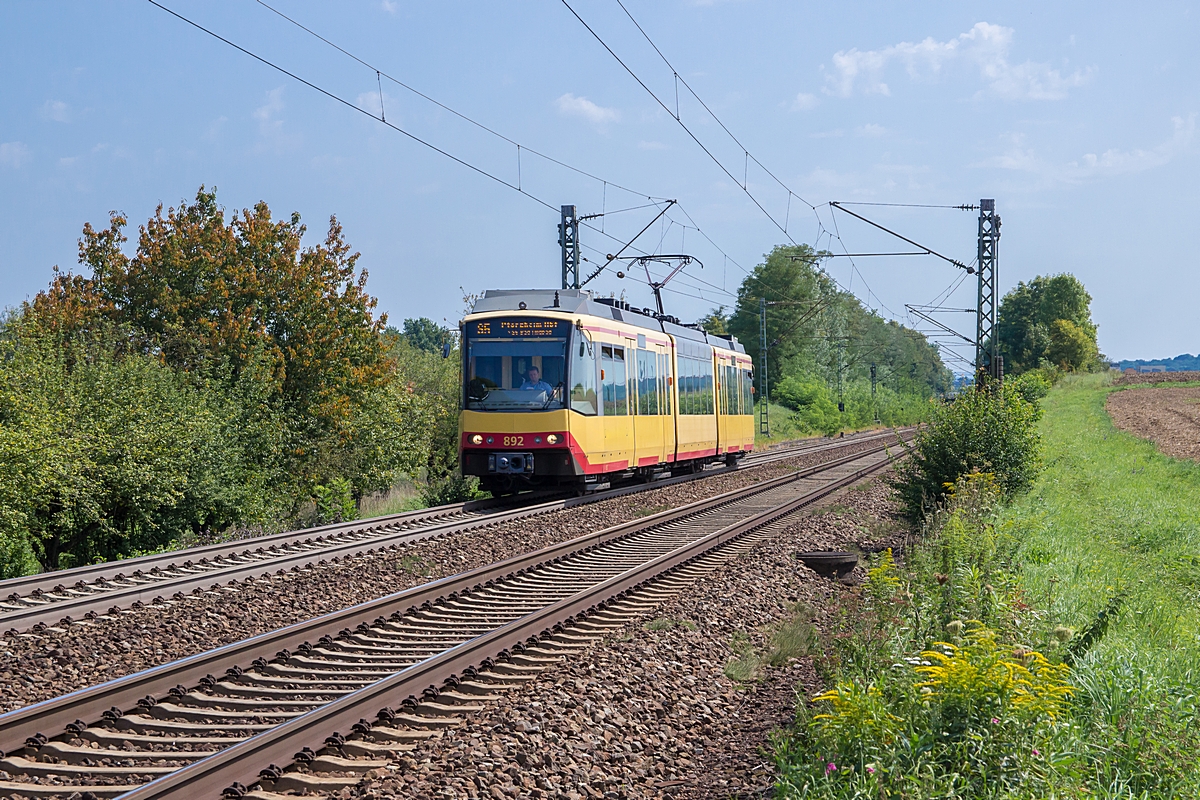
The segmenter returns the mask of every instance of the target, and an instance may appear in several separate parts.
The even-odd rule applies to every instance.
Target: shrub
[[[1040,371],[1030,371],[1011,380],[1012,387],[1025,401],[1035,405],[1048,394],[1053,383]]]
[[[1029,487],[1040,469],[1040,437],[1036,430],[1037,410],[1009,381],[998,388],[993,384],[973,387],[961,393],[952,403],[935,408],[927,425],[918,432],[914,444],[908,448],[910,457],[897,468],[894,484],[908,513],[916,519],[931,512],[961,476],[974,472],[990,473],[1004,496],[1010,496]]]

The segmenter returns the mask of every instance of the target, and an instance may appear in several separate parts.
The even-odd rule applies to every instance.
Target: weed
[[[653,620],[646,624],[646,628],[651,631],[659,631],[670,630],[674,628],[683,628],[689,631],[693,631],[697,630],[696,624],[689,620],[663,617]]]
[[[725,664],[724,675],[737,683],[747,683],[757,678],[759,672],[760,662],[754,651],[753,645],[748,635],[740,631],[735,631],[731,638],[729,648],[735,655]]]
[[[432,570],[423,559],[415,556],[406,555],[401,558],[399,568],[402,571],[415,576],[425,577],[431,574]]]

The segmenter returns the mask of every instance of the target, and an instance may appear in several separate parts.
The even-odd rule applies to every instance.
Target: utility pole
[[[877,364],[873,362],[870,366],[871,394],[872,400],[872,407],[874,420],[875,424],[880,422],[876,400],[877,374]]]
[[[760,297],[760,399],[761,405],[760,410],[759,431],[761,435],[769,437],[770,433],[769,426],[769,399],[767,365],[767,327],[766,308],[767,302],[765,297]]]
[[[575,205],[562,205],[561,210],[561,222],[559,226],[559,241],[562,251],[562,289],[580,289],[579,268],[579,247],[578,236],[579,222]]]
[[[997,267],[1001,220],[999,215],[995,213],[995,199],[981,199],[978,232],[978,292],[976,350],[975,366],[977,381],[984,373],[997,380],[1002,380],[1002,366],[998,351],[998,341],[996,321],[997,311]]]

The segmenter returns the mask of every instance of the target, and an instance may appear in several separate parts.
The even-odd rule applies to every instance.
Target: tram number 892
[[[503,446],[524,446],[524,436],[503,436]]]

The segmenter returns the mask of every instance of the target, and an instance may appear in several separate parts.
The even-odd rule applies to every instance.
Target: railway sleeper
[[[304,699],[285,699],[268,695],[265,699],[256,699],[239,696],[208,694],[200,692],[192,692],[175,700],[186,709],[204,709],[223,712],[227,709],[231,710],[246,709],[277,709],[284,710],[299,709],[308,710],[331,702],[344,693],[324,693],[323,697]],[[259,696],[268,693],[260,689]]]
[[[229,721],[255,724],[262,720],[278,719],[282,721],[302,715],[312,708],[314,704],[308,704],[305,710],[226,711],[218,709],[205,709],[182,706],[172,703],[159,703],[146,711],[159,720],[186,720],[191,722],[222,723]]]
[[[243,737],[168,736],[152,736],[132,733],[127,731],[116,732],[103,727],[90,727],[73,735],[77,739],[122,747],[127,743],[134,746],[151,748],[157,746],[176,748],[183,747],[212,746],[219,750],[242,741]],[[188,751],[174,749],[169,752],[196,752],[202,755],[206,755],[217,750]]]
[[[39,760],[45,760],[47,756],[57,759],[62,763],[75,764],[83,764],[85,760],[93,762],[102,759],[110,759],[120,761],[158,761],[162,760],[188,762],[200,759],[210,755],[212,751],[155,751],[93,748],[85,746],[74,746],[60,741],[49,741],[36,750]]]
[[[331,701],[344,694],[369,684],[365,682],[347,682],[344,686],[319,688],[303,688],[286,686],[280,687],[272,686],[269,681],[262,681],[258,675],[252,675],[253,684],[244,684],[222,681],[213,686],[213,691],[220,692],[219,696],[272,697],[287,699],[315,698],[320,701]]]
[[[16,772],[32,777],[87,777],[104,776],[108,777],[125,776],[135,779],[139,776],[146,776],[140,783],[148,782],[153,777],[172,773],[178,770],[180,766],[154,766],[148,765],[126,766],[111,766],[85,765],[60,762],[56,763],[37,761],[20,756],[10,756],[0,760],[0,769],[11,773]]]
[[[189,734],[201,736],[207,733],[217,732],[241,734],[242,738],[276,727],[276,724],[243,722],[235,724],[225,724],[218,726],[205,726],[149,717],[138,714],[134,715],[127,714],[110,723],[118,728],[136,731],[148,731],[166,734]],[[237,740],[231,737],[231,744]]]
[[[130,790],[130,786],[121,784],[111,785],[74,785],[42,784],[0,780],[0,796],[11,797],[15,795],[27,798],[31,800],[39,800],[43,798],[62,798],[81,792],[89,792],[93,794],[100,800],[108,800],[112,798],[116,798]]]

